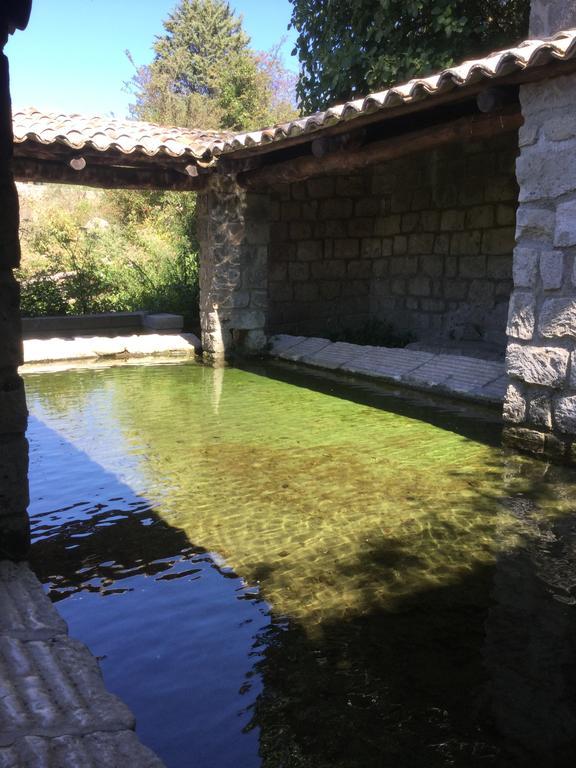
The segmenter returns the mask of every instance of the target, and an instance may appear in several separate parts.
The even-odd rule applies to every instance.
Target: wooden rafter
[[[451,122],[413,131],[381,141],[375,141],[352,151],[340,150],[317,157],[311,154],[275,164],[271,163],[258,169],[238,174],[238,181],[245,188],[251,190],[259,190],[275,184],[301,181],[312,177],[333,173],[351,172],[371,165],[393,160],[397,158],[456,142],[481,140],[517,130],[524,121],[519,110],[507,113],[478,114]]]

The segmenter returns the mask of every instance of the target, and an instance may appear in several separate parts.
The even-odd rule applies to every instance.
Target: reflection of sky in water
[[[404,400],[366,383],[345,387],[333,381],[271,367],[244,371],[180,365],[124,368],[27,377],[32,423],[32,492],[37,565],[77,634],[98,654],[108,654],[103,666],[110,684],[135,709],[144,738],[179,766],[178,749],[206,749],[194,765],[337,768],[395,765],[414,766],[531,765],[526,755],[553,749],[555,767],[574,751],[574,675],[556,649],[567,648],[566,659],[576,658],[573,472],[500,451],[498,430],[480,409],[472,413],[456,406],[432,407],[423,396]],[[272,605],[278,629],[270,628],[259,593]],[[249,722],[258,728],[242,734]]]
[[[257,655],[252,647],[255,633],[268,626],[268,607],[228,568],[216,558],[190,545],[184,535],[163,525],[150,503],[35,417],[31,417],[28,435],[31,449],[31,518],[34,542],[33,564],[70,627],[72,635],[86,642],[100,661],[109,689],[122,697],[136,714],[140,738],[159,753],[169,766],[185,766],[193,746],[195,766],[258,766],[258,729],[248,730],[252,705],[262,685],[252,668]],[[121,455],[122,437],[116,433],[115,449],[107,452],[101,442],[92,441],[93,456],[103,457],[114,466],[113,454]],[[137,478],[138,459],[132,456],[123,468],[124,477]],[[79,447],[87,423],[74,436]]]

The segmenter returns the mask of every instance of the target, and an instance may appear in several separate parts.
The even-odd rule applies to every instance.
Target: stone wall
[[[268,327],[269,333],[324,334],[362,326],[371,318],[388,322],[425,340],[462,339],[483,340],[504,345],[508,302],[512,286],[512,258],[517,191],[514,172],[517,143],[516,133],[484,143],[457,145],[409,157],[348,176],[324,177],[273,189],[269,268],[269,308]]]
[[[260,350],[266,344],[264,333],[267,303],[267,269],[269,230],[269,195],[246,193],[229,176],[212,176],[206,191],[198,195],[198,233],[200,244],[200,312],[203,350],[207,356],[215,358],[223,357],[234,349],[252,352]]]
[[[521,101],[525,122],[520,132],[521,153],[516,167],[520,190],[517,229],[517,245],[514,256],[514,292],[511,302],[508,330],[509,338],[507,365],[511,379],[503,414],[509,426],[505,433],[508,441],[534,452],[576,458],[576,448],[572,444],[576,437],[576,126],[574,119],[574,103],[576,96],[576,75],[571,75],[550,81],[522,86]]]
[[[520,155],[517,162],[517,177],[520,188],[514,266],[514,292],[511,299],[508,332],[507,368],[510,380],[504,406],[504,440],[517,447],[553,458],[576,463],[576,126],[574,120],[574,105],[576,97],[576,75],[525,85],[519,89],[524,122],[519,134]],[[576,2],[563,0],[531,0],[530,36],[542,37],[576,26]]]
[[[27,422],[27,414],[23,383],[16,370],[22,361],[22,348],[19,313],[19,288],[12,271],[19,264],[20,254],[18,235],[18,200],[11,170],[12,145],[13,141],[9,86],[8,61],[1,51],[7,39],[8,23],[3,17],[4,12],[0,11],[0,558],[19,558],[25,555],[28,544],[28,521],[27,517],[28,493],[27,467],[28,463],[28,446],[24,435]]]

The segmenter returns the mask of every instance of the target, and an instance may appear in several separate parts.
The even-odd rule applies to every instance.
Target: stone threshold
[[[83,644],[69,637],[66,624],[44,592],[40,583],[27,564],[2,561],[0,565],[0,766],[8,768],[100,768],[104,766],[128,768],[163,768],[164,764],[153,752],[141,743],[134,732],[135,718],[126,705],[106,690],[98,662]]]
[[[269,354],[274,358],[348,374],[377,379],[384,382],[398,384],[413,389],[436,393],[473,402],[502,406],[508,383],[504,361],[487,360],[471,357],[406,349],[356,345],[343,342],[334,342],[321,338],[284,335],[276,335],[269,340]]]
[[[108,360],[164,355],[194,356],[200,349],[200,341],[193,333],[181,333],[175,334],[165,333],[149,334],[120,335],[112,337],[104,336],[78,336],[71,338],[27,339],[23,341],[24,364],[61,362],[59,361]]]

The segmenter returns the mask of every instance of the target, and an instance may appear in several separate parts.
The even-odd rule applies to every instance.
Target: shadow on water
[[[359,377],[335,373],[326,370],[303,366],[278,360],[257,362],[251,360],[237,365],[240,369],[261,376],[355,403],[371,407],[401,416],[407,416],[487,445],[495,447],[501,444],[501,415],[500,408],[490,405],[476,404],[431,393],[426,393]]]
[[[268,608],[242,579],[205,549],[191,544],[183,531],[166,523],[159,515],[159,509],[50,428],[31,417],[29,432],[32,450],[31,495],[32,550],[29,562],[69,625],[72,636],[85,642],[99,659],[108,689],[122,698],[135,714],[139,736],[172,768],[187,766],[187,755],[194,751],[194,766],[258,766],[258,731],[249,726],[253,703],[261,688],[254,667],[253,636],[269,624]]]
[[[179,528],[159,509],[46,427],[37,425],[44,454],[55,440],[50,471],[38,474],[38,499],[43,481],[55,495],[39,504],[34,520],[36,569],[50,586],[73,630],[98,653],[109,654],[103,665],[109,684],[137,713],[142,736],[172,766],[237,766],[241,768],[423,768],[491,766],[495,768],[562,768],[573,764],[576,751],[576,506],[573,502],[574,473],[497,451],[482,466],[491,482],[475,483],[476,463],[461,471],[452,462],[435,497],[415,493],[423,479],[407,460],[397,471],[413,472],[397,492],[383,486],[381,496],[402,502],[409,513],[391,528],[362,528],[362,549],[328,551],[312,550],[305,574],[298,546],[290,549],[286,541],[266,559],[251,527],[234,540],[206,526],[194,480],[217,467],[245,478],[251,463],[242,463],[232,442],[215,448],[186,475],[181,464],[156,461],[150,470],[178,480],[187,504],[197,503],[192,519],[203,545],[229,540],[232,553],[245,565],[244,582],[193,541],[189,526]],[[352,401],[416,418],[492,446],[499,431],[493,424],[442,408],[434,411],[361,386],[347,395]],[[285,616],[274,603],[269,618],[257,593],[291,607],[317,593],[332,598],[334,584],[341,601]],[[285,477],[256,454],[259,489],[269,493]],[[62,461],[77,462],[78,487],[61,491],[54,482]],[[298,385],[340,397],[341,385],[303,376]],[[161,448],[162,434],[150,430],[147,441],[168,453],[176,442],[173,430]],[[469,490],[452,518],[443,508],[453,504],[451,485]],[[232,527],[240,526],[243,516],[233,517],[233,506],[243,502],[239,495],[225,512]],[[238,486],[219,476],[218,493],[237,493]],[[90,501],[67,510],[62,498],[85,498],[89,488]],[[255,372],[282,380],[283,374],[264,366]],[[423,516],[427,528],[416,514],[424,498],[429,505]],[[362,483],[373,482],[369,471],[358,466]],[[427,475],[434,471],[433,456],[423,460]],[[185,430],[185,403],[175,420]],[[284,452],[288,476],[297,464]],[[210,438],[210,424],[198,418],[198,424]],[[150,401],[139,400],[143,421]],[[481,461],[454,443],[470,461]],[[287,380],[297,384],[300,374],[289,373]],[[135,422],[136,408],[123,422]],[[249,541],[248,556],[237,553]],[[469,540],[462,528],[470,520]]]
[[[576,514],[555,520],[541,515],[537,506],[524,492],[503,501],[521,530],[516,546],[499,553],[493,564],[478,564],[451,583],[421,589],[398,599],[393,609],[384,609],[376,603],[362,615],[323,623],[319,633],[311,636],[304,625],[288,620],[267,629],[259,639],[265,653],[257,665],[265,687],[257,702],[253,723],[259,726],[263,768],[345,768],[374,767],[431,768],[437,766],[494,766],[498,768],[562,768],[573,765],[576,752]],[[374,566],[367,580],[364,563],[358,563],[358,574],[370,591],[376,578],[389,581],[392,571],[409,563],[416,544],[406,537],[401,541],[388,540],[373,544],[365,556]],[[536,498],[542,493],[541,479],[523,480],[525,492],[531,484]]]

